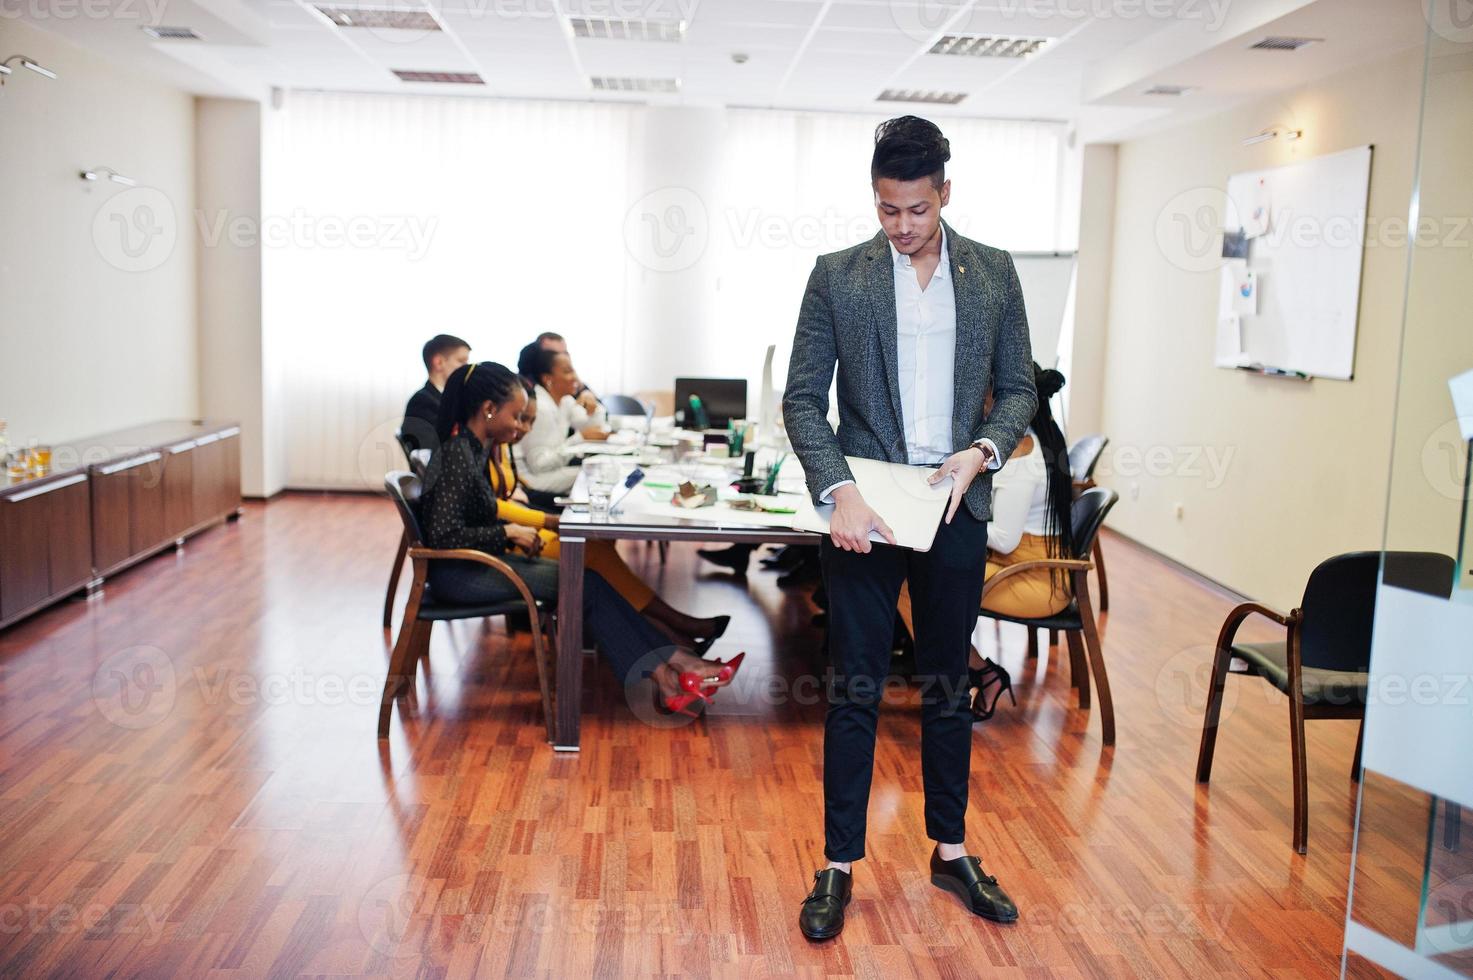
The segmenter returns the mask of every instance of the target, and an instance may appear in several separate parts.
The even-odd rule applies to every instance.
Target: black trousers
[[[829,597],[830,675],[824,745],[825,853],[830,861],[854,861],[863,857],[879,705],[888,673],[899,588],[908,578],[915,621],[915,682],[921,686],[922,708],[921,758],[927,835],[942,843],[963,843],[968,790],[972,720],[968,704],[967,669],[971,635],[978,620],[986,557],[986,522],[975,519],[963,504],[949,524],[941,523],[931,550],[923,553],[882,544],[873,545],[868,555],[841,550],[825,537],[821,554],[824,581]]]

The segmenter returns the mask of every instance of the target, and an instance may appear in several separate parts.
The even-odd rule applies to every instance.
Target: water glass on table
[[[609,458],[595,458],[587,462],[585,469],[589,498],[589,513],[591,522],[607,522],[610,514],[610,497],[619,474],[619,465]]]

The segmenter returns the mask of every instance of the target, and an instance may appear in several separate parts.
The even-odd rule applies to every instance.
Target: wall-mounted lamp
[[[1302,138],[1303,134],[1302,130],[1275,127],[1271,127],[1251,136],[1243,139],[1242,144],[1247,146],[1282,138],[1289,142]]]
[[[127,186],[134,186],[136,181],[108,167],[99,167],[89,170],[80,171],[80,178],[89,181],[94,181],[105,178],[115,183]]]
[[[25,55],[13,55],[0,62],[0,75],[7,75],[12,74],[13,70],[10,66],[12,62],[19,62],[20,66],[51,79],[57,79],[56,73],[34,61]]]

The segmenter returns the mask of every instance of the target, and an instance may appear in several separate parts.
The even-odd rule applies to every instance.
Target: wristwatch
[[[978,440],[971,442],[971,447],[979,449],[983,456],[983,466],[986,467],[992,462],[995,457],[994,449],[983,440]]]

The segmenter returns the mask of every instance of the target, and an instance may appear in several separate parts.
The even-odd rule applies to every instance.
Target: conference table
[[[683,512],[657,499],[673,494],[673,488],[652,489],[642,482],[624,494],[623,480],[637,465],[633,458],[612,456],[621,465],[611,513],[606,520],[594,520],[586,506],[575,504],[563,511],[559,524],[560,549],[558,610],[564,611],[558,622],[555,673],[555,731],[553,748],[557,751],[578,751],[584,666],[584,639],[582,609],[586,545],[599,540],[750,544],[818,544],[819,535],[781,525],[775,516],[764,517],[716,505]],[[649,482],[665,483],[687,478],[716,485],[740,476],[740,459],[725,461],[706,456],[700,463],[673,464],[667,454],[660,462],[641,466]],[[778,485],[784,495],[802,493],[802,476],[795,459],[790,456],[780,472],[784,478]],[[586,467],[569,495],[574,501],[587,500]]]

